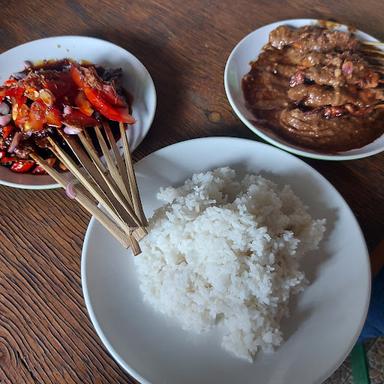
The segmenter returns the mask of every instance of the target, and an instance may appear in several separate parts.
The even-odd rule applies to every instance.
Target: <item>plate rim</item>
[[[140,145],[147,135],[152,126],[157,108],[157,94],[155,84],[151,75],[146,66],[133,53],[122,47],[110,41],[95,37],[83,35],[56,35],[37,39],[25,42],[0,53],[0,56],[11,53],[13,50],[22,49],[27,46],[34,43],[45,42],[52,40],[53,41],[58,39],[62,40],[71,40],[73,39],[87,41],[92,40],[101,43],[109,45],[124,51],[140,64],[148,76],[150,89],[154,102],[153,108],[149,111],[148,118],[148,126],[145,130],[143,135],[137,143],[137,145],[132,148],[132,152]],[[4,180],[0,178],[0,185],[16,189],[35,190],[48,190],[61,188],[59,183],[52,182],[49,184],[21,184]]]
[[[135,166],[149,157],[162,151],[166,151],[177,146],[181,146],[191,142],[216,141],[230,140],[240,142],[250,142],[257,146],[265,147],[269,150],[279,152],[286,156],[295,158],[301,165],[310,170],[318,177],[327,184],[328,187],[340,198],[342,203],[351,215],[361,240],[365,253],[360,257],[364,258],[367,269],[367,276],[365,276],[368,287],[366,294],[364,310],[360,319],[358,329],[351,341],[349,345],[346,345],[345,352],[323,376],[317,381],[312,384],[320,384],[334,373],[345,360],[353,348],[360,334],[365,322],[367,315],[370,301],[371,289],[371,268],[369,254],[365,238],[358,221],[352,210],[344,198],[332,184],[319,172],[301,159],[292,154],[275,147],[269,144],[259,142],[255,140],[235,137],[221,136],[208,137],[188,139],[169,145],[151,153],[135,164]],[[118,352],[114,348],[103,331],[98,321],[92,306],[87,283],[87,275],[86,268],[88,257],[88,249],[90,237],[97,220],[92,216],[89,223],[85,235],[81,255],[81,282],[83,295],[87,311],[92,324],[95,329],[98,336],[109,353],[118,364],[130,375],[134,378],[145,384],[154,384],[147,380],[119,356]]]
[[[227,59],[225,66],[223,79],[225,92],[230,105],[233,110],[242,123],[255,134],[262,139],[276,147],[299,156],[320,160],[333,161],[341,161],[354,160],[363,158],[373,156],[384,151],[384,147],[372,150],[366,153],[358,154],[346,154],[349,151],[344,152],[345,154],[330,155],[322,153],[308,152],[304,149],[296,149],[293,145],[285,144],[276,140],[259,129],[247,119],[239,109],[238,109],[230,91],[229,80],[229,66],[238,48],[249,38],[260,29],[274,25],[276,26],[286,24],[290,22],[314,23],[322,20],[323,19],[301,18],[292,18],[290,19],[280,20],[263,25],[244,36],[232,49]],[[371,41],[379,41],[377,38],[361,30],[355,30],[366,34],[371,38]],[[338,23],[340,26],[348,27],[346,24]]]

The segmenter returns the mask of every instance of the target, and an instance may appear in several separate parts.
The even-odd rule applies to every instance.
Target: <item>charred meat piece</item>
[[[295,85],[300,84],[299,79],[301,78],[303,83],[306,79],[321,85],[329,85],[335,87],[341,87],[347,85],[355,85],[361,88],[375,88],[378,86],[380,77],[378,73],[373,70],[365,60],[357,55],[339,54],[336,53],[324,55],[322,60],[317,60],[318,64],[304,68],[300,68],[291,78],[291,85]]]
[[[292,86],[303,83],[305,79],[321,84],[338,87],[347,84],[357,85],[362,88],[373,88],[377,87],[379,80],[379,75],[372,69],[367,61],[358,54],[347,52],[330,52],[326,53],[314,52],[310,52],[304,53],[293,47],[286,47],[283,49],[268,49],[261,53],[258,60],[251,65],[262,66],[267,70],[273,71],[287,77],[291,74]],[[302,79],[295,79],[297,76]]]
[[[305,26],[297,29],[289,26],[280,26],[270,33],[269,38],[269,42],[272,47],[279,49],[281,49],[287,46],[293,46],[301,52],[327,52],[335,50],[345,51],[346,50],[356,50],[359,46],[359,42],[350,33],[329,29],[319,26]]]
[[[289,89],[288,94],[289,99],[298,104],[302,104],[308,107],[315,108],[323,106],[340,106],[346,104],[350,104],[360,108],[376,103],[383,95],[370,89],[359,89],[353,86],[340,88],[335,88],[314,84],[310,85],[302,84]]]
[[[351,103],[358,102],[354,96],[354,95],[344,90],[336,90],[332,88],[323,87],[323,86],[315,84],[311,85],[302,84],[289,89],[288,94],[289,99],[293,101],[297,104],[302,104],[308,107],[317,108],[326,105],[335,106],[339,106],[347,103]]]
[[[346,85],[355,85],[361,88],[375,88],[378,86],[380,77],[376,72],[368,68],[362,69],[361,71],[345,75],[343,71],[338,68],[330,67],[323,67],[317,66],[303,70],[299,70],[291,77],[290,84],[295,85],[300,84],[300,79],[302,79],[301,84],[307,80],[322,85],[328,85],[334,87],[342,87]]]

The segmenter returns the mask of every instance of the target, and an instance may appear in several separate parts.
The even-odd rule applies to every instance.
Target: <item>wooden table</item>
[[[158,107],[154,123],[148,136],[135,153],[136,160],[166,145],[190,138],[223,135],[257,139],[237,118],[228,104],[223,87],[223,74],[225,62],[234,45],[249,32],[265,24],[281,19],[304,17],[334,19],[354,25],[384,41],[384,2],[377,0],[344,0],[336,2],[308,0],[302,1],[234,1],[224,0],[156,1],[94,0],[82,1],[60,0],[10,1],[0,0],[0,52],[25,42],[47,36],[73,34],[99,37],[113,42],[129,50],[145,64],[153,77],[158,93]],[[61,190],[43,191],[24,191],[0,186],[0,383],[129,383],[133,382],[111,358],[101,344],[87,316],[80,286],[80,255],[85,231],[90,217],[77,204],[65,197]],[[332,162],[305,160],[324,175],[341,193],[354,211],[361,225],[370,249],[384,236],[384,153],[370,158],[347,162]]]

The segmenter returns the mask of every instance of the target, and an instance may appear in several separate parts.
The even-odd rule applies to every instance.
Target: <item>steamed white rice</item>
[[[149,235],[141,242],[142,254],[134,258],[143,298],[158,311],[175,319],[186,330],[201,333],[219,325],[222,331],[222,346],[237,356],[251,361],[259,350],[272,351],[283,342],[280,324],[282,318],[288,315],[289,299],[305,288],[306,280],[299,263],[300,259],[306,252],[316,249],[323,236],[325,220],[315,220],[307,213],[307,209],[288,185],[280,189],[272,182],[258,175],[249,174],[240,180],[234,170],[226,167],[194,175],[178,188],[169,187],[160,190],[157,197],[166,204],[156,211],[149,223]]]

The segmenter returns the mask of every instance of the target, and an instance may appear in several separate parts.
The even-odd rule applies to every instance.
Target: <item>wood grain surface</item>
[[[93,0],[80,1],[62,0],[0,0],[0,52],[25,42],[48,36],[74,34],[99,37],[113,42],[129,50],[143,62],[153,77],[158,93],[158,107],[154,123],[149,134],[134,155],[138,159],[162,147],[189,138],[226,135],[257,139],[235,116],[226,99],[223,84],[224,65],[231,50],[242,37],[264,24],[283,19],[303,17],[333,19],[354,25],[384,41],[384,2],[379,0],[304,1],[238,0],[175,1]],[[61,190],[45,191],[23,191],[0,186],[0,383],[134,383],[111,358],[101,344],[86,313],[80,285],[80,256],[84,235],[90,216],[72,201],[66,198]],[[341,193],[354,211],[361,225],[370,249],[382,238],[384,230],[384,153],[367,159],[345,162],[306,161],[324,175]]]

